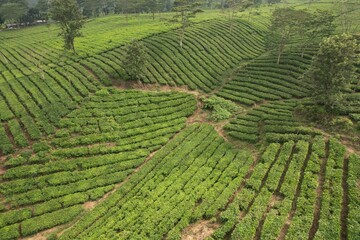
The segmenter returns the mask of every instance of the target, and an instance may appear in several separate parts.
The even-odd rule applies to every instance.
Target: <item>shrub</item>
[[[44,142],[37,142],[39,143],[34,143],[32,147],[34,152],[37,153],[41,151],[46,151],[50,149],[50,146]]]
[[[211,119],[211,120],[216,121],[221,121],[227,119],[231,117],[233,113],[239,111],[241,108],[239,106],[232,102],[223,98],[215,96],[212,96],[208,98],[201,98],[201,100],[204,104],[204,108],[212,110]]]
[[[335,117],[330,123],[331,126],[337,128],[342,129],[348,131],[352,129],[353,129],[354,125],[352,121],[348,118],[347,117],[339,116],[340,117]]]

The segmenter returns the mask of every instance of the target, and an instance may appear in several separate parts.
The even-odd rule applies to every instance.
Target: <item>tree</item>
[[[148,51],[146,47],[143,43],[136,40],[133,40],[131,43],[126,46],[124,59],[122,61],[123,67],[128,75],[128,79],[131,80],[140,80],[143,76],[148,60]]]
[[[136,3],[132,0],[118,0],[118,7],[117,11],[122,13],[125,14],[126,20],[127,23],[128,21],[128,14],[132,12],[134,12]]]
[[[302,58],[305,51],[309,46],[312,42],[319,40],[319,38],[327,37],[331,35],[334,31],[336,27],[334,23],[335,17],[334,15],[327,11],[318,10],[314,13],[304,13],[303,15],[304,17],[299,22],[300,26],[298,28],[298,34],[300,38],[300,42],[302,53]]]
[[[26,14],[27,10],[27,5],[20,2],[18,2],[14,1],[16,2],[11,2],[2,4],[0,8],[0,14],[5,22],[19,22],[21,18],[22,17]]]
[[[289,8],[278,8],[273,11],[272,15],[271,20],[270,32],[267,38],[267,44],[268,48],[272,49],[273,48],[277,49],[277,64],[280,64],[281,57],[284,51],[286,46],[290,43],[290,41],[300,30],[302,26],[300,23],[306,18],[308,13],[303,10],[296,10]]]
[[[195,1],[196,0],[174,0],[174,5],[172,10],[177,13],[174,17],[174,20],[181,23],[180,36],[180,38],[179,43],[181,48],[183,47],[183,43],[185,35],[186,29],[191,23],[191,19],[196,17],[196,13],[201,12],[201,10],[197,8],[201,5],[200,3]]]
[[[49,12],[50,8],[50,1],[48,0],[39,0],[36,6],[37,10],[38,9],[41,16],[43,18],[47,19],[48,17]]]
[[[143,2],[143,7],[146,8],[147,11],[151,13],[152,13],[153,21],[155,18],[155,13],[161,11],[162,4],[161,3],[159,0],[145,0],[144,4]]]
[[[354,65],[356,61],[356,55],[360,48],[354,36],[346,34],[339,35],[325,38],[320,45],[319,51],[314,59],[311,67],[305,76],[313,81],[314,85],[314,99],[316,104],[325,107],[326,111],[333,112],[341,105],[342,101],[343,91],[351,82],[355,75],[355,69]]]
[[[249,0],[225,0],[224,5],[225,9],[227,12],[229,17],[230,25],[230,33],[232,30],[233,26],[235,17],[237,12],[243,11],[252,6],[253,5],[253,1]],[[250,12],[249,13],[250,15]]]
[[[83,17],[77,4],[76,0],[53,0],[52,2],[51,15],[53,19],[59,22],[61,30],[62,31],[58,34],[64,38],[64,48],[67,50],[73,50],[75,53],[75,49],[74,42],[75,38],[81,36],[80,30],[84,24]]]

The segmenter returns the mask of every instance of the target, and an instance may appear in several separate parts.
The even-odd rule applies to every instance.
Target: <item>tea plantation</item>
[[[113,15],[86,20],[82,36],[76,39],[76,53],[64,52],[56,23],[0,32],[0,240],[21,239],[142,239],[242,239],[303,239],[320,240],[345,239],[354,240],[360,237],[360,84],[359,80],[360,64],[355,65],[356,77],[342,93],[342,99],[345,103],[331,122],[310,120],[304,109],[315,107],[312,101],[314,85],[306,76],[318,51],[321,38],[315,39],[304,49],[296,37],[286,46],[278,63],[278,50],[268,44],[272,10],[290,6],[295,9],[328,10],[336,11],[336,33],[340,32],[342,12],[334,10],[332,2],[322,1],[312,3],[296,0],[274,5],[262,5],[238,13],[232,18],[230,13],[223,10],[206,10],[198,14],[186,28],[183,46],[179,45],[180,23],[171,23],[173,13],[164,13],[153,20],[151,14]],[[147,48],[148,62],[139,80],[125,80],[127,69],[123,67],[126,47],[135,38]],[[237,107],[229,113],[230,118],[218,122],[209,116],[216,111],[222,115],[229,104]],[[350,2],[349,16],[356,24],[360,15],[360,4]],[[211,109],[206,108],[205,100],[215,96],[220,103]]]

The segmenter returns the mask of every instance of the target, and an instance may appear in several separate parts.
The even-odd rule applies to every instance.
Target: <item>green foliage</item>
[[[340,130],[343,130],[348,131],[353,129],[354,125],[352,121],[348,118],[343,116],[339,116],[334,118],[330,121],[330,126],[334,127]]]
[[[82,211],[82,207],[80,206],[73,206],[73,207],[61,209],[52,213],[48,213],[37,217],[26,220],[22,223],[22,233],[25,237],[26,236],[33,234],[42,230],[45,229],[53,227],[57,225],[66,223],[70,221],[74,218]]]
[[[33,151],[36,153],[43,151],[47,151],[51,148],[50,147],[46,142],[42,141],[43,142],[38,142],[33,144],[32,147]]]
[[[10,2],[2,4],[0,2],[0,15],[3,19],[6,22],[10,22],[8,23],[15,22],[19,22],[21,17],[25,15],[27,11],[27,7],[25,2],[23,1],[10,1]]]
[[[131,43],[126,46],[125,52],[125,56],[122,61],[123,67],[128,75],[128,79],[131,80],[139,80],[143,77],[144,71],[148,62],[148,51],[146,47],[142,42],[135,40],[134,39]]]
[[[204,104],[204,108],[212,110],[211,116],[211,120],[216,121],[220,121],[228,119],[236,112],[238,112],[241,108],[233,102],[220,97],[214,96],[212,96],[208,98],[203,98],[201,99]]]
[[[3,228],[0,228],[0,239],[5,240],[9,240],[18,239],[20,237],[19,228],[19,224],[12,224],[14,225],[10,225]]]
[[[47,240],[57,240],[58,238],[56,233],[54,233],[50,234],[47,238]]]
[[[51,3],[51,16],[54,20],[59,22],[61,30],[62,31],[58,34],[64,37],[64,48],[67,50],[73,50],[75,53],[75,47],[74,42],[75,38],[81,36],[80,30],[84,24],[83,17],[81,13],[80,9],[77,4],[76,0],[53,0]]]
[[[308,78],[314,83],[314,99],[315,103],[325,107],[326,111],[333,113],[341,107],[343,103],[343,91],[351,83],[355,73],[356,53],[360,50],[359,45],[354,37],[346,34],[343,34],[323,39],[319,51],[312,64],[306,76]]]
[[[96,95],[101,96],[103,97],[108,96],[110,95],[109,91],[106,89],[104,88],[100,90],[95,93]]]

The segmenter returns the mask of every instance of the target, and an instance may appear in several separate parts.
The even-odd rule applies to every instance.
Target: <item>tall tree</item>
[[[227,12],[230,23],[230,32],[232,31],[234,23],[235,18],[237,13],[245,10],[253,5],[253,1],[251,0],[225,0],[224,3],[224,7],[225,12]]]
[[[147,12],[148,12],[152,13],[153,21],[155,18],[155,13],[160,12],[161,12],[162,4],[159,0],[145,0],[143,4],[143,5]]]
[[[118,0],[117,11],[118,12],[120,12],[124,14],[126,18],[126,22],[128,22],[128,14],[132,12],[135,12],[135,7],[137,4],[138,3],[132,0]]]
[[[84,24],[83,17],[77,4],[76,0],[53,0],[52,2],[51,15],[54,20],[59,22],[61,30],[59,34],[63,37],[64,41],[64,48],[67,50],[73,50],[75,53],[75,47],[74,42],[75,38],[81,36],[81,32],[80,31]]]
[[[299,22],[298,35],[300,39],[300,43],[302,52],[302,57],[306,49],[313,43],[319,41],[319,38],[328,37],[334,32],[336,27],[334,23],[335,17],[328,11],[317,10],[316,12],[312,13],[308,13],[304,12],[303,17]]]
[[[176,12],[176,15],[174,16],[174,20],[178,22],[180,22],[181,26],[180,31],[180,37],[179,42],[181,49],[183,46],[183,42],[185,37],[185,33],[187,28],[191,23],[191,19],[196,17],[196,14],[201,11],[201,10],[197,8],[201,5],[200,3],[194,0],[175,0],[174,3],[172,11]]]
[[[281,57],[284,51],[286,46],[290,43],[291,39],[299,32],[299,28],[301,28],[301,24],[298,23],[302,22],[307,16],[307,12],[303,10],[296,10],[289,8],[276,8],[273,12],[271,19],[271,23],[270,30],[269,34],[267,38],[267,44],[268,48],[272,49],[273,48],[277,49],[277,63],[280,64]]]
[[[41,16],[43,18],[47,19],[48,17],[49,12],[50,8],[50,0],[39,0],[36,6],[37,10],[38,9]]]
[[[317,104],[325,107],[328,112],[333,112],[341,104],[343,90],[345,89],[355,76],[355,69],[354,65],[357,60],[356,54],[360,51],[360,49],[356,39],[351,35],[344,34],[325,38],[320,45],[319,51],[317,55],[314,59],[311,67],[306,75],[310,79],[314,82],[314,99]]]
[[[23,17],[27,12],[27,6],[25,2],[23,1],[11,1],[1,4],[0,9],[0,14],[5,22],[20,22],[21,17]]]

